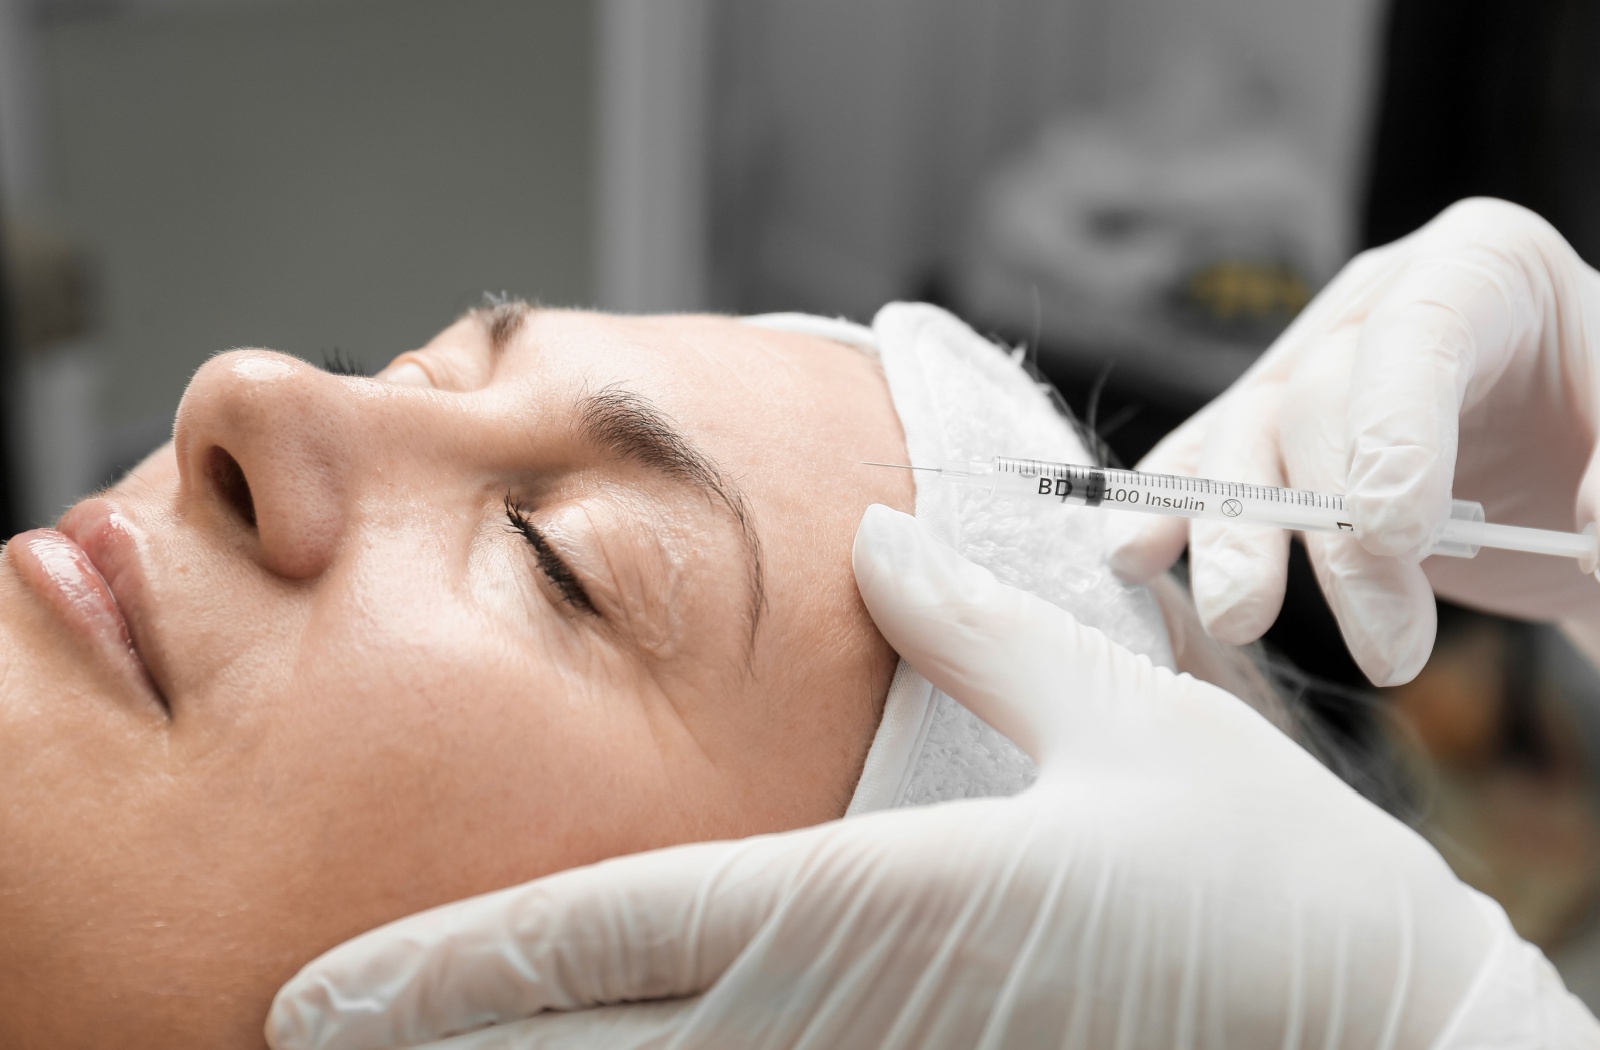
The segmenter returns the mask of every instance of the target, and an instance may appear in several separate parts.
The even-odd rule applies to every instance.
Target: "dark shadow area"
[[[1553,223],[1591,265],[1600,259],[1600,84],[1593,57],[1600,49],[1600,6],[1589,0],[1395,0],[1388,16],[1362,236],[1365,247],[1387,243],[1414,230],[1456,200],[1473,196],[1499,197],[1528,207]]]
[[[19,399],[21,364],[17,350],[6,270],[4,235],[0,232],[0,544],[14,535],[21,528],[21,452],[17,434],[20,408]]]

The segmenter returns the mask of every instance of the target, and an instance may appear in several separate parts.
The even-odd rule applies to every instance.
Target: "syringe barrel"
[[[1300,490],[1009,457],[991,459],[946,463],[938,470],[942,478],[995,495],[1159,514],[1265,525],[1293,530],[1355,533],[1342,496]],[[1471,558],[1488,547],[1577,558],[1583,572],[1593,572],[1600,561],[1600,547],[1593,524],[1582,534],[1487,523],[1481,504],[1454,499],[1450,516],[1435,532],[1424,554]]]
[[[1452,500],[1450,515],[1434,532],[1425,550],[1425,556],[1435,555],[1465,558],[1475,558],[1484,543],[1487,526],[1484,509],[1481,503],[1462,500]]]
[[[941,469],[942,477],[997,495],[1176,516],[1238,520],[1298,530],[1354,531],[1345,517],[1342,498],[1305,491],[1061,463],[998,456],[992,461],[951,462]]]

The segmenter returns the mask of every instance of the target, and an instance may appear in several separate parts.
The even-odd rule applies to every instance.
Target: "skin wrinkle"
[[[749,622],[749,646],[753,649],[765,600],[764,572],[759,535],[755,528],[747,500],[717,465],[685,439],[671,419],[639,395],[615,385],[581,398],[577,412],[577,429],[591,442],[622,458],[656,469],[677,480],[687,482],[723,504],[736,520],[747,551],[750,595]]]
[[[625,506],[621,513],[632,520],[638,531],[646,532],[663,550],[662,558],[650,560],[650,564],[664,568],[664,575],[653,575],[647,571],[634,572],[622,558],[613,558],[603,544],[599,556],[606,572],[594,574],[614,581],[611,585],[599,584],[605,597],[618,611],[634,644],[658,660],[671,659],[681,641],[685,625],[678,614],[678,593],[685,583],[685,571],[688,561],[681,549],[675,554],[665,541],[668,534],[676,535],[681,529],[668,529],[660,520],[655,521],[639,507]],[[584,517],[593,532],[603,532],[603,522],[596,518],[593,506],[582,506],[576,512]],[[558,517],[548,530],[553,537],[560,538],[562,526]]]
[[[591,443],[701,489],[711,498],[723,504],[738,524],[747,550],[750,577],[749,648],[752,654],[766,596],[760,536],[753,522],[747,500],[729,476],[683,435],[672,419],[647,399],[614,383],[597,393],[585,395],[578,403],[576,430]],[[496,362],[528,318],[537,312],[523,300],[497,301],[469,312],[469,317],[485,329]]]
[[[674,655],[688,626],[681,614],[682,606],[678,599],[693,565],[689,551],[690,545],[680,531],[663,529],[655,531],[655,538],[662,548],[663,555],[658,564],[664,569],[664,575],[649,579],[641,577],[636,594],[648,594],[648,598],[641,598],[637,604],[652,604],[660,611],[656,621],[660,629],[655,637],[638,637],[638,644],[657,659],[667,659]]]
[[[616,600],[627,623],[661,624],[658,641],[639,631],[632,632],[632,640],[638,648],[664,663],[674,656],[683,642],[683,620],[674,613],[678,603],[671,599],[694,569],[682,557],[665,557],[657,564],[666,567],[673,581],[665,586],[637,572],[638,587],[630,587],[621,582],[630,570],[611,570],[618,581],[618,596]],[[661,674],[648,674],[640,668],[633,687],[656,698],[658,709],[675,712],[675,719],[651,719],[651,731],[665,752],[674,737],[687,738],[709,767],[720,767],[715,749],[707,744],[675,702],[675,690],[662,680]],[[609,505],[638,503],[624,513],[633,527],[642,528],[658,543],[667,532],[660,522],[644,512],[646,502],[643,498],[624,500],[614,497],[605,502]],[[668,767],[658,772],[662,783],[670,783],[675,776]],[[652,602],[661,607],[662,615],[653,615],[645,606]],[[727,685],[731,693],[738,684],[731,676]],[[591,507],[581,507],[581,514],[592,515]]]

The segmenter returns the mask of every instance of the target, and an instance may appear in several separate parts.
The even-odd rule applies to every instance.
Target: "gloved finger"
[[[1596,527],[1596,523],[1600,523],[1600,445],[1597,445],[1586,468],[1578,490],[1575,509],[1575,520],[1583,528]],[[1600,582],[1600,562],[1595,558],[1580,559],[1578,568],[1581,572],[1593,574]]]
[[[1289,533],[1278,528],[1197,519],[1190,527],[1190,586],[1201,621],[1212,636],[1228,644],[1243,645],[1257,640],[1273,623],[1281,608],[1286,586]],[[1236,392],[1228,412],[1217,419],[1207,440],[1199,474],[1210,479],[1278,487],[1285,484],[1280,458],[1278,413],[1283,396],[1284,381],[1269,377]]]
[[[1158,667],[1036,596],[1001,584],[993,575],[935,541],[911,516],[874,505],[858,530],[855,561],[858,584],[870,614],[890,644],[931,682],[1027,750],[1040,765],[1035,792],[1067,787],[1076,798],[1120,789],[1108,785],[1185,785],[1186,792],[1216,792],[1219,799],[1239,790],[1241,783],[1328,784],[1339,781],[1245,702],[1205,682]],[[861,827],[866,816],[846,826]]]
[[[1307,357],[1309,345],[1317,343],[1338,328],[1360,321],[1377,301],[1381,299],[1389,282],[1413,250],[1417,233],[1390,244],[1366,250],[1350,260],[1295,318],[1273,343],[1257,364],[1246,373],[1246,379],[1274,372],[1282,377],[1296,369]]]
[[[993,574],[939,543],[912,517],[878,504],[869,507],[857,532],[853,557],[858,587],[876,625],[896,651],[925,677],[1027,751],[1044,770],[1083,739],[1085,727],[1107,708],[1130,707],[1148,693],[1144,681],[1156,670],[1148,659],[1124,649],[1055,606],[1027,592],[1001,584]]]
[[[693,996],[711,985],[745,946],[785,891],[794,864],[784,858],[803,853],[811,830],[788,835],[694,844],[619,858],[411,916],[346,942],[311,963],[277,993],[265,1030],[272,1050],[388,1050],[528,1017],[546,1010],[575,1010],[602,1004]]]
[[[1325,597],[1338,622],[1352,658],[1376,686],[1396,686],[1414,679],[1426,663],[1435,641],[1437,615],[1431,587],[1419,564],[1408,559],[1371,554],[1354,537],[1309,532],[1305,537],[1308,556]]]
[[[1533,214],[1496,202],[1466,202],[1448,210],[1426,228],[1418,252],[1371,311],[1362,329],[1351,390],[1349,413],[1350,461],[1345,492],[1358,537],[1368,550],[1380,554],[1420,554],[1432,531],[1447,515],[1455,471],[1461,409],[1501,376],[1512,355],[1531,351],[1548,308],[1549,277],[1543,274],[1542,242],[1557,235]]]
[[[1201,463],[1212,425],[1231,414],[1239,400],[1259,385],[1283,383],[1306,357],[1307,348],[1336,327],[1362,317],[1380,296],[1388,275],[1396,269],[1408,247],[1409,239],[1365,252],[1353,259],[1307,306],[1256,363],[1224,393],[1156,445],[1136,466],[1141,471],[1189,476],[1201,475]],[[1111,569],[1128,582],[1145,582],[1172,567],[1190,539],[1189,519],[1149,516],[1141,520],[1118,521],[1123,534],[1113,545],[1109,557]],[[1124,519],[1134,519],[1135,515],[1119,515]]]
[[[609,1050],[643,1050],[666,1046],[699,999],[684,999],[610,1005],[569,1012],[549,1012],[418,1046],[413,1050],[592,1050],[598,1046]]]
[[[1183,518],[1114,511],[1117,534],[1107,555],[1110,567],[1122,580],[1134,583],[1143,583],[1170,569],[1182,553],[1189,537],[1189,519]],[[1197,476],[1210,418],[1203,410],[1162,439],[1137,465],[1138,470],[1150,473]]]
[[[1597,443],[1584,472],[1577,495],[1575,510],[1575,524],[1580,530],[1600,522],[1600,443]],[[1576,286],[1566,298],[1575,305],[1570,309],[1573,323],[1593,329],[1600,325],[1600,317],[1595,317],[1581,305],[1600,302],[1600,272],[1580,263],[1574,278]],[[1589,420],[1591,428],[1600,428],[1600,389],[1600,365],[1591,353],[1574,362],[1570,370],[1581,393],[1580,401],[1589,404]],[[1586,573],[1595,573],[1600,580],[1600,566],[1586,562],[1579,567]],[[1569,341],[1583,346],[1582,341],[1574,339]]]
[[[1410,560],[1371,554],[1352,536],[1307,532],[1305,542],[1312,566],[1353,658],[1371,680],[1380,685],[1398,684],[1416,676],[1431,651],[1434,637],[1435,607],[1431,588],[1420,566]],[[1338,492],[1348,458],[1347,405],[1350,397],[1360,333],[1359,326],[1348,326],[1333,332],[1313,347],[1285,391],[1281,428],[1285,470],[1291,486],[1325,492]]]

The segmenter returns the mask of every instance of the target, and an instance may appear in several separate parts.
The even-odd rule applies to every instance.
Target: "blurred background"
[[[1546,215],[1592,264],[1600,255],[1600,26],[1600,4],[1574,0],[0,0],[0,537],[45,522],[164,441],[188,375],[213,352],[248,344],[377,366],[425,340],[486,291],[621,310],[803,310],[867,320],[884,301],[911,297],[945,304],[997,338],[1025,345],[1125,464],[1230,383],[1355,251],[1408,233],[1458,197],[1488,193]],[[1443,607],[1437,653],[1417,682],[1377,697],[1364,687],[1300,558],[1270,649],[1316,679],[1307,697],[1330,732],[1405,773],[1394,805],[1428,833],[1465,878],[1496,896],[1592,1007],[1600,1007],[1600,676],[1555,630]]]

